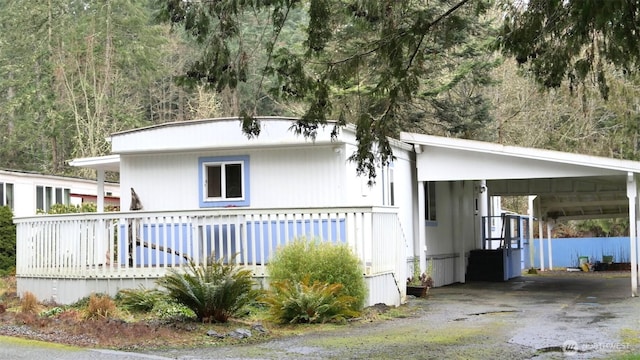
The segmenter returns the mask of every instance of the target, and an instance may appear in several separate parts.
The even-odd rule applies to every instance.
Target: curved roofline
[[[243,120],[239,117],[220,117],[218,118],[212,118],[198,119],[183,121],[178,121],[162,123],[134,129],[126,130],[114,133],[110,136],[115,136],[119,135],[145,131],[148,130],[161,128],[178,126],[193,125],[212,122],[218,122],[234,120],[240,121]],[[296,121],[300,119],[296,117],[268,116],[259,116],[255,118],[259,120],[292,121]],[[327,123],[330,124],[336,123],[336,121],[328,120]]]
[[[217,118],[196,119],[192,120],[170,122],[159,124],[117,132],[112,134],[111,137],[150,130],[177,126],[194,125],[206,123],[229,121],[234,120],[241,121],[241,117],[221,117]],[[267,116],[259,116],[255,119],[262,120],[285,121],[289,122],[301,120],[299,117]],[[412,146],[396,138],[387,137],[392,145],[405,150],[412,150]],[[340,128],[355,134],[356,131],[356,125],[348,123]],[[334,125],[338,123],[337,120],[327,120],[327,125]]]

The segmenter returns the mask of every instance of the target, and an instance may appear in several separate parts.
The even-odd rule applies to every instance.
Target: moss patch
[[[34,347],[46,349],[56,349],[70,351],[79,351],[83,350],[82,348],[60,344],[20,338],[4,336],[0,336],[0,346],[5,346],[14,345],[34,348]]]
[[[640,330],[631,329],[627,328],[624,328],[620,330],[620,334],[622,341],[624,344],[633,345],[640,345]]]

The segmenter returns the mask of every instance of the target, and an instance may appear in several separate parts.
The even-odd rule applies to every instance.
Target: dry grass
[[[101,318],[106,319],[112,317],[116,314],[116,304],[109,296],[105,295],[98,295],[94,294],[90,296],[88,305],[86,311],[86,319],[97,319]]]
[[[39,310],[40,306],[39,306],[37,297],[32,293],[28,291],[24,293],[20,302],[20,312],[23,314],[37,314]]]
[[[16,281],[15,277],[0,277],[0,303],[7,304],[8,302],[17,298],[16,287]]]

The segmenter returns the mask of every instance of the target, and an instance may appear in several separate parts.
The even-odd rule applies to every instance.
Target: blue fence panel
[[[303,236],[309,239],[318,238],[322,235],[326,241],[330,239],[335,243],[346,243],[346,232],[345,219],[309,219],[305,220],[292,220],[247,222],[247,234],[248,244],[255,242],[255,254],[253,249],[249,244],[248,252],[248,262],[260,264],[263,252],[266,262],[271,257],[270,249],[276,249],[279,245],[283,245],[296,236],[301,237]],[[267,243],[269,234],[271,234],[271,244]]]
[[[236,224],[225,224],[221,225],[204,225],[204,232],[206,247],[210,253],[205,256],[214,255],[216,260],[223,259],[226,264],[229,260],[229,252],[232,258],[238,253],[242,254],[242,249],[236,249]],[[235,259],[236,262],[241,260],[238,255]]]
[[[127,249],[130,237],[134,243],[135,255],[137,260],[135,265],[156,265],[177,264],[186,263],[187,261],[183,255],[189,257],[193,256],[188,248],[189,241],[187,241],[191,235],[190,228],[187,224],[140,224],[137,229],[131,232],[127,225],[121,225],[121,229],[123,236],[120,240],[119,249]],[[121,257],[120,261],[123,266],[129,263],[129,259]],[[181,244],[179,239],[184,239]]]
[[[630,243],[628,237],[611,237],[607,238],[555,238],[551,239],[553,267],[577,267],[579,264],[579,257],[584,256],[588,257],[593,264],[598,261],[602,262],[603,256],[613,256],[613,262],[629,262],[630,258]],[[534,261],[535,267],[540,268],[540,243],[539,239],[533,240],[534,248]],[[545,267],[549,267],[548,258],[548,241],[544,238],[543,245]]]
[[[239,255],[235,261],[246,261],[251,264],[260,264],[263,260],[268,261],[271,255],[271,251],[281,245],[286,243],[294,237],[306,237],[310,239],[323,237],[325,241],[330,239],[335,243],[346,243],[346,230],[345,219],[308,219],[304,220],[259,221],[246,223],[247,233],[247,259],[242,259]],[[196,238],[188,224],[140,224],[134,234],[133,241],[140,243],[134,246],[137,261],[135,265],[156,265],[179,264],[188,262],[184,256],[194,257],[193,250],[188,247]],[[216,259],[224,258],[226,263],[229,259],[228,253],[232,256],[243,253],[242,242],[236,247],[236,224],[231,224],[214,225],[204,225],[197,231],[202,231],[203,243],[210,254],[200,254],[206,257],[214,253]],[[130,234],[126,225],[121,225],[121,230],[124,236],[120,240],[119,249],[127,249]],[[129,263],[129,258],[121,258],[121,264],[125,265]],[[267,243],[271,234],[271,243]]]

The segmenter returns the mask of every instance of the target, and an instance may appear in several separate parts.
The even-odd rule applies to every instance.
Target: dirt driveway
[[[630,297],[630,274],[598,273],[564,273],[520,277],[504,283],[473,282],[432,289],[428,299],[411,299],[406,306],[413,310],[413,316],[364,325],[348,325],[339,330],[323,333],[313,333],[249,346],[217,347],[207,349],[171,350],[146,353],[159,358],[186,359],[531,359],[555,359],[616,358],[631,354],[640,354],[640,299]]]

